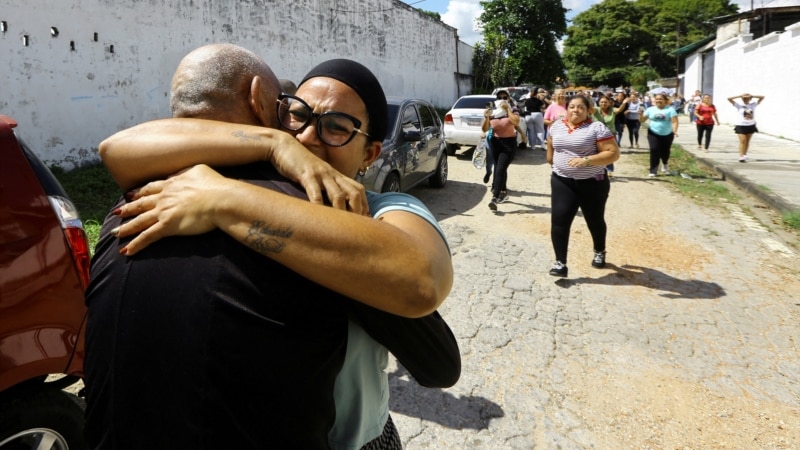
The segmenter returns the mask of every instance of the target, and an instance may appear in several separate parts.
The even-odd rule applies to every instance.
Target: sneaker
[[[654,173],[650,173],[649,172],[648,177],[652,178],[656,177],[656,174]]]
[[[508,200],[508,195],[507,191],[501,191],[499,197],[498,195],[496,203],[503,203]]]
[[[488,205],[491,211],[497,211],[497,199],[493,197],[489,203]]]
[[[745,156],[740,156],[738,160],[738,161],[742,163],[746,162],[747,158],[746,160]]]
[[[600,252],[596,251],[595,250],[594,255],[592,262],[592,266],[596,268],[601,268],[605,267],[605,258],[606,252],[604,251]]]
[[[489,182],[491,176],[491,172],[486,172],[486,173],[483,178],[483,181],[485,184]]]
[[[556,260],[549,272],[549,275],[553,276],[564,277],[568,276],[568,270],[567,266],[560,261]]]
[[[665,163],[663,166],[662,164],[661,172],[668,175],[669,171],[668,167]]]

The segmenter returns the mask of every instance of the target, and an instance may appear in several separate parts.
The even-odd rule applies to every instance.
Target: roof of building
[[[677,49],[669,53],[671,55],[683,55],[692,53],[696,50],[715,40],[716,35],[710,35],[698,41],[696,41],[685,46]]]

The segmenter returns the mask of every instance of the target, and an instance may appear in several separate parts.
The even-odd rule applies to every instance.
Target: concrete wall
[[[0,17],[6,31],[0,31],[0,51],[3,56],[0,68],[0,114],[12,115],[20,124],[21,134],[45,161],[69,168],[95,160],[97,143],[112,133],[140,122],[168,115],[168,93],[171,76],[180,59],[189,51],[206,43],[229,42],[244,46],[265,58],[279,77],[298,81],[313,65],[330,58],[345,57],[360,61],[376,73],[387,94],[423,98],[438,106],[449,107],[465,87],[464,80],[471,71],[471,47],[459,42],[456,30],[396,0],[180,0],[72,0],[64,3],[47,0],[3,0]],[[57,37],[50,32],[53,27],[59,31]]]
[[[755,114],[760,132],[800,141],[800,131],[793,114],[787,114],[787,109],[800,103],[800,91],[796,85],[800,75],[800,22],[785,28],[784,32],[768,34],[754,41],[745,21],[720,26],[717,35],[714,63],[714,101],[721,122],[732,124],[735,119],[735,110],[728,102],[726,98],[748,92],[766,97]],[[701,80],[700,54],[688,56],[684,78],[685,92],[693,92]]]
[[[682,94],[687,101],[690,100],[696,90],[701,90],[702,63],[703,61],[701,53],[694,53],[687,56],[685,62],[685,69],[681,81],[680,94]]]

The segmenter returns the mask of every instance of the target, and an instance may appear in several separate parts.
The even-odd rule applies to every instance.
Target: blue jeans
[[[544,127],[543,114],[539,112],[529,113],[525,118],[529,144],[531,147],[544,145]]]

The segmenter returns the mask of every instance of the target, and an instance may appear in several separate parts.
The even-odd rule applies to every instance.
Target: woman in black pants
[[[490,126],[492,130],[491,149],[494,165],[494,169],[492,185],[492,197],[488,206],[493,211],[497,211],[497,205],[506,201],[508,197],[507,188],[507,171],[516,154],[516,128],[521,117],[513,112],[508,100],[507,93],[499,91],[495,110],[487,110],[484,115],[483,131],[488,131]],[[501,95],[505,94],[505,98]]]
[[[668,100],[665,94],[656,94],[654,99],[655,105],[647,108],[640,117],[640,122],[650,121],[648,131],[648,141],[650,149],[650,158],[649,177],[655,177],[658,170],[659,162],[662,163],[661,171],[665,174],[669,174],[668,163],[671,152],[671,147],[674,137],[678,137],[678,119],[676,111],[670,106],[668,106]]]
[[[625,111],[625,124],[628,130],[629,136],[630,148],[639,148],[638,139],[639,141],[639,131],[641,123],[639,122],[640,112],[644,110],[643,103],[639,99],[637,93],[632,93],[628,99],[628,107]]]
[[[719,126],[719,121],[716,109],[712,102],[710,94],[704,94],[700,103],[694,106],[694,113],[697,130],[697,135],[698,149],[702,148],[703,141],[703,137],[705,134],[705,143],[704,150],[708,151],[712,133],[715,123]]]
[[[614,135],[602,122],[591,120],[589,114],[592,104],[588,98],[579,95],[570,99],[567,108],[567,118],[552,124],[547,143],[547,161],[552,165],[551,186],[551,238],[556,260],[548,274],[565,278],[568,274],[567,255],[571,226],[579,208],[581,210],[590,232],[594,246],[593,267],[601,268],[605,266],[607,226],[603,216],[610,188],[610,183],[604,168],[619,158],[619,151]]]

